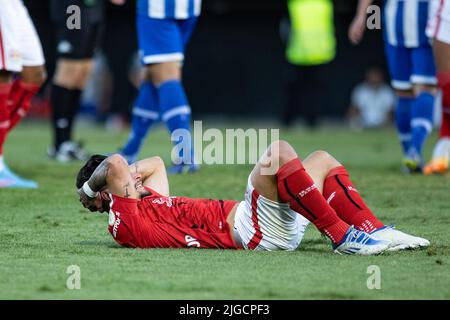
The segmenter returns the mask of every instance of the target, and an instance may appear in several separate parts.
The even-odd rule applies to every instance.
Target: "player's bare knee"
[[[414,98],[414,92],[411,88],[411,90],[403,90],[395,89],[395,93],[397,97],[408,98]]]
[[[283,140],[280,140],[273,142],[270,147],[271,152],[272,154],[272,158],[277,158],[280,167],[287,163],[288,162],[298,157],[297,153],[296,152],[292,146],[287,142]]]
[[[181,65],[177,62],[168,62],[166,63],[162,63],[153,65],[148,68],[149,77],[151,81],[154,85],[158,86],[168,81],[175,80],[181,80]]]
[[[47,75],[46,70],[44,66],[35,66],[33,67],[23,67],[23,69],[20,75],[21,80],[26,83],[34,84],[40,86],[46,81],[47,77]]]
[[[76,60],[72,61],[66,60],[62,60],[64,61],[59,61],[57,67],[53,81],[57,85],[64,87],[68,89],[76,89],[83,90],[89,78],[92,69],[92,65],[90,60]]]
[[[327,169],[330,170],[341,165],[333,156],[326,151],[320,150],[316,150],[318,151],[313,152],[308,158],[314,159],[314,162],[319,163]]]
[[[436,94],[437,89],[436,85],[422,84],[415,84],[413,89],[414,95],[414,96],[418,96],[423,93],[428,93],[433,95]]]

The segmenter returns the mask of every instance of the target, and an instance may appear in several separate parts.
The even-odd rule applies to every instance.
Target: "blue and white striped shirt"
[[[425,33],[427,23],[429,0],[385,0],[383,14],[383,31],[385,39],[390,45],[411,48],[415,48],[429,45],[429,41]]]
[[[199,16],[201,11],[201,4],[202,0],[137,0],[137,14],[147,16],[156,19],[177,19],[181,20]]]

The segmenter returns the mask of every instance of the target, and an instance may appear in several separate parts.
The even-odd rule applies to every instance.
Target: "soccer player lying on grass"
[[[293,148],[287,142],[277,141],[268,148],[250,174],[244,201],[201,199],[169,196],[169,187],[164,164],[159,157],[154,157],[128,165],[126,159],[119,155],[105,156],[92,156],[78,174],[76,183],[81,204],[91,211],[109,212],[109,231],[119,244],[126,247],[149,248],[182,248],[187,247],[262,250],[294,250],[299,246],[309,221],[331,240],[334,251],[338,253],[367,255],[380,253],[386,250],[397,250],[429,246],[429,240],[408,235],[380,222],[366,205],[351,181],[345,168],[329,154],[323,151],[315,152],[301,162]],[[271,168],[280,168],[273,174],[266,174]]]

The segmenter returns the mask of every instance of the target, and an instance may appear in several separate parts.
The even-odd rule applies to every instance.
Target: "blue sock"
[[[395,120],[397,129],[399,136],[400,142],[401,142],[404,154],[406,154],[409,149],[411,145],[412,134],[411,131],[411,113],[413,98],[402,97],[398,97],[397,104],[395,112]]]
[[[422,153],[423,146],[428,136],[431,132],[433,127],[434,101],[434,97],[431,93],[424,92],[417,96],[414,100],[412,104],[411,117],[412,139],[412,145],[419,154],[423,154]]]
[[[158,93],[154,85],[149,82],[143,82],[140,87],[139,94],[135,102],[135,105],[132,112],[133,113],[132,120],[132,128],[127,142],[121,152],[126,156],[130,158],[136,158],[143,141],[146,136],[151,125],[155,123],[159,119],[158,102]]]
[[[165,123],[171,135],[178,129],[184,129],[190,135],[187,137],[179,137],[173,144],[180,146],[182,145],[186,147],[177,151],[176,159],[171,159],[176,163],[193,163],[193,154],[194,154],[190,122],[191,120],[191,110],[183,87],[180,81],[176,80],[172,80],[162,83],[158,90],[160,112],[161,118]],[[180,145],[183,140],[188,138],[191,140]]]

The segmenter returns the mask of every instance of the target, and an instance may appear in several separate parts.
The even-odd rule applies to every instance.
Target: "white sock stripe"
[[[142,61],[146,64],[160,63],[167,62],[174,62],[183,61],[184,59],[184,54],[182,53],[172,53],[168,54],[163,54],[153,55],[143,56]]]
[[[336,193],[337,192],[333,192],[329,197],[327,200],[328,205],[334,197],[335,197]]]
[[[155,120],[159,118],[159,113],[155,111],[152,111],[139,108],[135,107],[132,112],[133,114],[134,115],[149,119]]]
[[[0,128],[9,128],[10,124],[10,121],[9,120],[5,120],[7,121],[0,122]]]
[[[393,80],[392,79],[391,84],[394,89],[403,90],[407,90],[412,89],[413,86],[412,85],[409,81],[405,81]]]
[[[186,106],[180,106],[172,109],[166,112],[162,115],[162,120],[165,121],[166,121],[178,115],[186,114],[190,114],[191,112],[191,110],[189,106],[185,105]]]
[[[433,126],[431,121],[425,118],[416,118],[411,121],[411,126],[414,127],[420,127],[420,126],[424,127],[427,131],[429,134],[432,130]]]
[[[399,134],[399,137],[400,141],[407,141],[412,139],[412,135],[410,134]]]
[[[437,78],[433,76],[414,75],[412,75],[411,78],[411,82],[415,84],[421,84],[436,85],[437,83]]]

